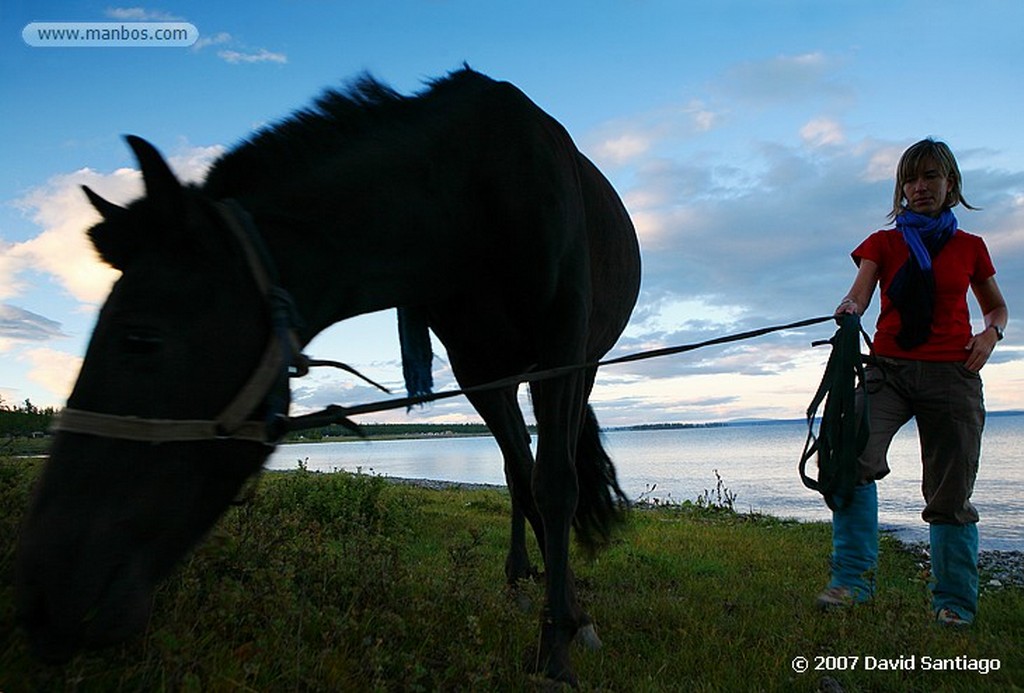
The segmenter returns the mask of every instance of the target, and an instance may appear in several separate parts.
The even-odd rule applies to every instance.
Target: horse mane
[[[454,90],[472,90],[494,82],[465,65],[443,77],[428,81],[426,90],[411,96],[404,95],[367,73],[363,73],[341,90],[327,88],[310,106],[258,131],[231,149],[213,164],[203,185],[204,191],[216,198],[226,198],[259,187],[264,183],[279,185],[294,172],[322,164],[326,157],[343,152],[355,142],[381,128],[399,124],[418,113],[422,113],[433,100]]]

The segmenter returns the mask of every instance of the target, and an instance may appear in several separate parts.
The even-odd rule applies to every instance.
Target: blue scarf
[[[887,292],[899,312],[901,319],[901,330],[895,339],[902,349],[909,351],[926,342],[930,335],[934,314],[935,283],[932,268],[933,260],[957,230],[958,222],[952,211],[946,209],[937,217],[930,217],[906,210],[896,218],[896,226],[910,250],[909,258],[896,274]]]

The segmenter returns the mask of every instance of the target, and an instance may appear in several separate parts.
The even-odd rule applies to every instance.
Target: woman
[[[886,454],[893,436],[911,417],[916,419],[922,452],[925,507],[921,517],[930,525],[933,607],[939,623],[959,626],[971,624],[977,611],[978,514],[970,499],[978,467],[985,414],[980,373],[1002,335],[1009,317],[984,240],[959,229],[952,208],[959,204],[974,210],[963,197],[960,170],[948,145],[928,138],[906,149],[898,165],[891,216],[896,228],[874,232],[851,254],[859,269],[852,285],[835,312],[864,314],[878,284],[881,288],[881,309],[874,338],[875,362],[868,367],[865,382],[871,435],[860,459],[860,483],[848,504],[833,513],[832,580],[817,601],[822,608],[846,605],[871,598],[878,551],[877,492],[875,481],[889,473]],[[972,290],[983,313],[983,329],[973,334],[967,304],[967,288]]]

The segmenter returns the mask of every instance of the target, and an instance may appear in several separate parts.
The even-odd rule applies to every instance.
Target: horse
[[[606,544],[628,507],[588,401],[597,367],[574,368],[529,384],[537,430],[536,456],[518,400],[515,375],[595,362],[613,346],[629,319],[640,288],[640,249],[627,210],[609,182],[575,145],[566,130],[515,86],[463,67],[407,96],[365,74],[341,90],[327,90],[310,106],[245,138],[215,161],[201,185],[182,185],[154,146],[137,136],[126,137],[142,172],[145,194],[123,208],[84,188],[102,220],[87,232],[100,258],[121,272],[99,314],[76,382],[56,426],[52,447],[23,526],[16,579],[18,616],[37,655],[52,661],[124,640],[146,627],[154,587],[201,540],[278,443],[290,403],[288,375],[301,366],[301,349],[322,329],[352,316],[397,307],[408,389],[430,388],[430,330],[445,345],[456,380],[462,388],[505,379],[503,386],[467,395],[500,446],[512,506],[510,546],[504,571],[510,583],[539,575],[526,553],[527,522],[541,551],[545,586],[537,667],[545,677],[576,684],[568,647],[577,635],[599,644],[592,623],[577,601],[568,553],[572,527],[580,544],[595,550]]]

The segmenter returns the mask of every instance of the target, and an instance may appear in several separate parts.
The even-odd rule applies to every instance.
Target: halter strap
[[[150,419],[124,415],[113,415],[73,409],[64,409],[52,425],[52,430],[92,435],[123,440],[158,443],[169,442],[184,442],[223,439],[242,440],[264,443],[269,443],[267,425],[257,421],[247,421],[229,432],[225,431],[217,421],[200,420]]]

